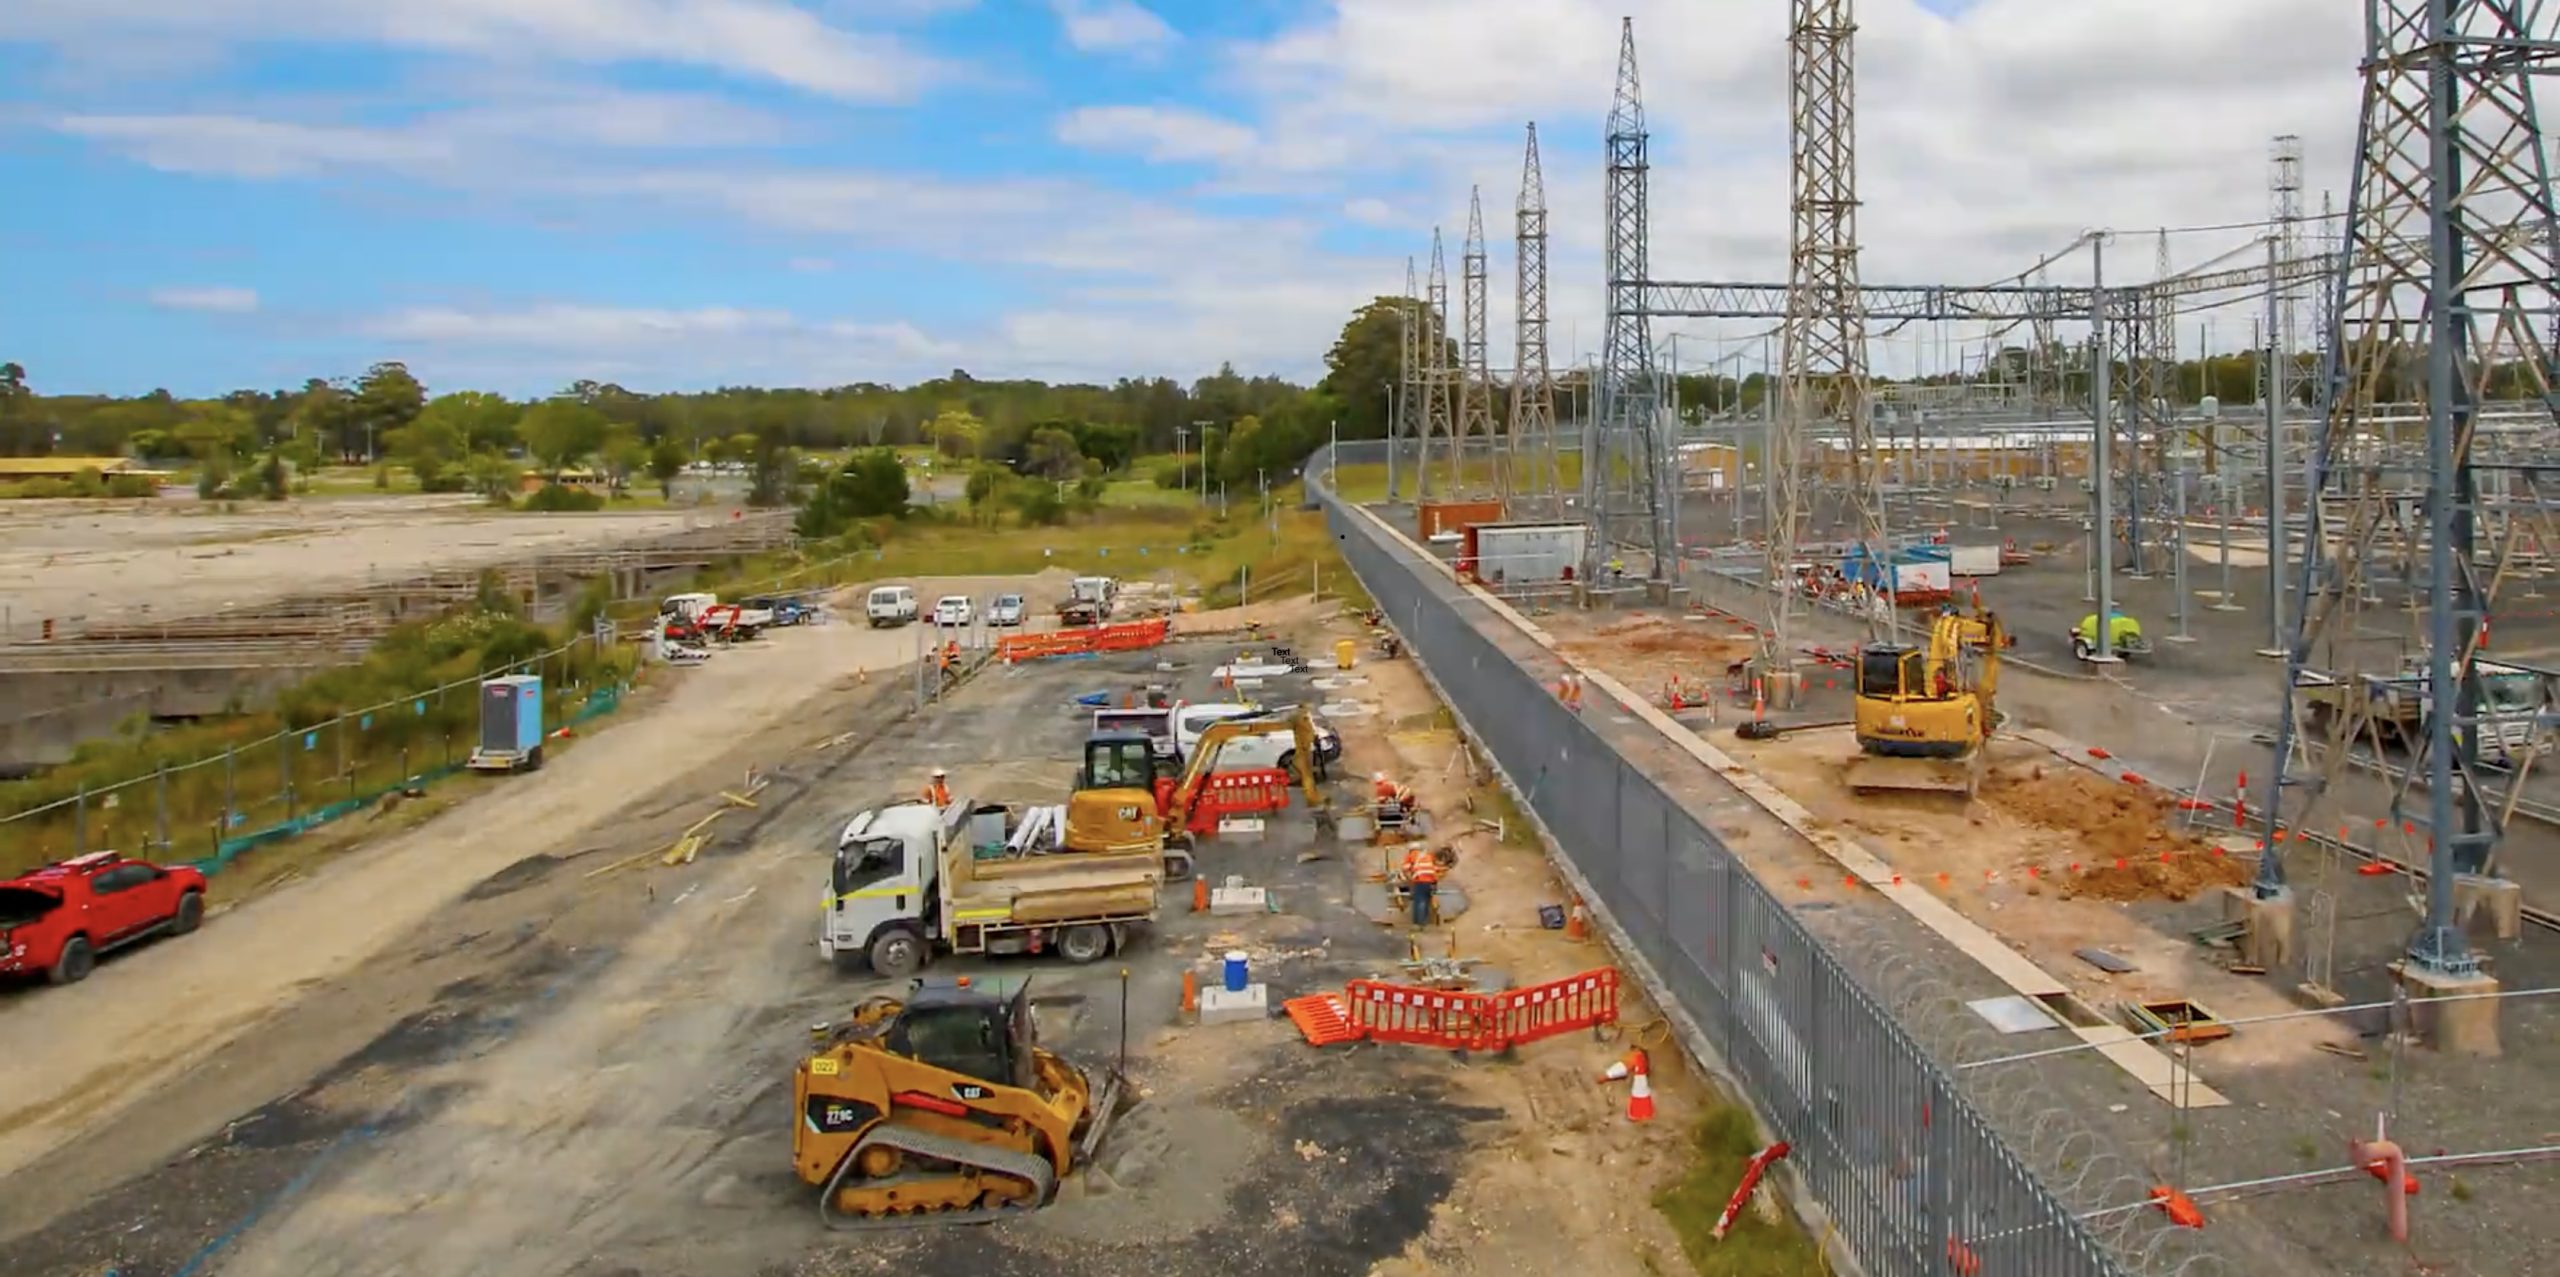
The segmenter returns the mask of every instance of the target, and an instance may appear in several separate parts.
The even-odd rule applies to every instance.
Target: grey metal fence
[[[1866,1271],[1876,1277],[2117,1277],[2128,1270],[2011,1150],[1949,1074],[1707,828],[1477,628],[1484,606],[1330,492],[1330,453],[1318,453],[1305,472],[1346,560],[1428,669],[1456,713],[1519,791],[1683,1010],[1707,1035],[1762,1114]],[[1354,445],[1340,449],[1345,464],[1385,458]]]

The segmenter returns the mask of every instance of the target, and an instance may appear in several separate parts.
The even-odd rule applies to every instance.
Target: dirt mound
[[[2171,801],[2155,791],[2098,776],[2079,769],[2034,767],[1996,772],[1983,785],[1982,798],[2022,822],[2077,835],[2067,863],[2041,867],[2059,878],[2063,897],[2085,896],[2120,901],[2151,899],[2185,900],[2213,887],[2246,882],[2250,867],[2219,853],[2211,840],[2169,828],[2176,811]]]
[[[2122,902],[2157,899],[2183,902],[2214,888],[2241,885],[2251,880],[2252,868],[2243,861],[2210,853],[2171,853],[2169,858],[2127,859],[2094,866],[2084,863],[2079,873],[2063,873],[2058,894],[2065,899],[2083,897]]]

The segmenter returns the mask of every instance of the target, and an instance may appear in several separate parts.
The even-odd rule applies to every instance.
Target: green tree
[[[363,429],[368,463],[374,461],[385,440],[417,419],[427,402],[423,386],[400,361],[376,362],[358,380],[349,409],[351,421]]]
[[[522,485],[523,469],[517,462],[496,451],[482,451],[472,455],[466,467],[472,490],[496,503],[509,502]]]
[[[477,391],[461,391],[438,396],[425,404],[418,417],[422,421],[432,420],[460,436],[465,452],[506,449],[517,444],[516,425],[525,408],[500,395]]]
[[[254,420],[242,410],[225,404],[215,403],[196,406],[170,434],[172,439],[201,463],[220,458],[226,462],[247,456],[255,441],[256,431]]]
[[[414,474],[423,492],[459,491],[468,478],[458,469],[469,455],[467,437],[453,415],[422,412],[411,424],[393,432],[386,440],[391,455]]]
[[[649,447],[640,440],[635,428],[625,425],[614,425],[609,428],[600,453],[605,473],[612,490],[618,493],[626,490],[631,479],[646,468],[650,459]]]
[[[647,463],[648,473],[659,486],[663,498],[673,500],[673,481],[680,475],[686,463],[686,453],[681,445],[670,437],[661,439],[650,449]]]
[[[258,472],[258,490],[262,499],[272,502],[284,501],[288,495],[290,475],[286,462],[277,450],[270,449]]]
[[[749,504],[761,507],[772,507],[793,504],[799,497],[799,457],[779,433],[749,437],[750,479]]]
[[[945,409],[936,415],[927,430],[928,437],[938,454],[954,460],[980,456],[979,446],[986,424],[968,411],[960,409]]]
[[[964,497],[974,514],[978,513],[985,503],[997,490],[1001,476],[999,471],[989,466],[980,466],[971,471],[964,488]]]
[[[1317,388],[1339,404],[1338,424],[1344,438],[1384,438],[1389,432],[1391,398],[1402,372],[1402,344],[1408,306],[1421,331],[1423,351],[1435,335],[1445,344],[1451,366],[1459,364],[1457,349],[1425,307],[1415,307],[1406,299],[1381,296],[1356,310],[1325,357],[1327,372]]]
[[[552,398],[529,407],[516,426],[526,448],[543,467],[548,478],[556,482],[559,474],[594,454],[604,444],[608,425],[603,415],[590,406],[570,398]]]
[[[1074,435],[1066,429],[1054,426],[1038,428],[1029,435],[1023,467],[1027,472],[1054,479],[1071,477],[1081,469],[1081,455]]]

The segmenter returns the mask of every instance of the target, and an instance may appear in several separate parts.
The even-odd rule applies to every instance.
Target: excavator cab
[[[1027,1088],[1033,1085],[1033,1020],[1027,1004],[1028,981],[1009,999],[993,996],[961,979],[921,980],[882,1038],[886,1049],[958,1075],[999,1086]]]
[[[1169,762],[1158,755],[1154,741],[1143,732],[1106,731],[1096,733],[1087,739],[1074,793],[1069,797],[1066,826],[1067,851],[1118,851],[1154,845],[1162,839],[1160,796],[1173,782]]]
[[[1926,684],[1924,652],[1908,644],[1870,643],[1859,649],[1857,695],[1861,697],[1895,699],[1924,694]]]

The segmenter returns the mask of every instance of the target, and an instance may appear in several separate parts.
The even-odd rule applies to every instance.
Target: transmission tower
[[[1883,522],[1868,377],[1866,319],[1859,282],[1854,109],[1854,0],[1795,0],[1789,45],[1793,216],[1789,281],[1781,341],[1781,381],[1765,490],[1769,534],[1764,572],[1771,589],[1763,668],[1774,701],[1793,698],[1794,616],[1801,602],[1789,571],[1797,559],[1807,510],[1808,451],[1821,422],[1845,425],[1851,531],[1871,566],[1890,555]],[[1892,633],[1891,569],[1884,566],[1883,629]]]
[[[1404,290],[1398,300],[1399,342],[1399,373],[1390,426],[1390,459],[1388,465],[1388,498],[1391,503],[1401,499],[1396,459],[1403,449],[1405,437],[1416,431],[1420,406],[1420,344],[1422,335],[1421,296],[1414,257],[1408,255]]]
[[[2541,4],[2517,0],[2369,0],[2360,137],[2334,303],[2337,322],[2311,464],[2310,529],[2287,652],[2287,697],[2277,742],[2279,770],[2302,748],[2310,775],[2285,778],[2299,793],[2293,814],[2271,805],[2269,839],[2255,888],[2262,899],[2284,898],[2287,873],[2271,823],[2315,828],[2359,741],[2377,734],[2364,696],[2336,697],[2346,708],[2316,717],[2306,690],[2328,682],[2356,690],[2367,672],[2411,679],[2425,706],[2404,778],[2390,784],[2396,816],[2420,815],[2430,845],[2426,916],[2408,946],[2411,976],[2438,991],[2488,983],[2453,913],[2457,875],[2496,875],[2502,826],[2530,765],[2492,774],[2477,763],[2485,700],[2479,665],[2517,543],[2550,536],[2551,484],[2540,469],[2473,459],[2474,409],[2493,387],[2550,404],[2551,370],[2544,334],[2555,315],[2554,200],[2534,102],[2533,77],[2560,69],[2560,50]],[[2408,632],[2400,644],[2373,640],[2399,610]],[[2381,405],[2417,399],[2421,414]]]
[[[1433,483],[1434,452],[1441,452],[1450,493],[1454,494],[1459,480],[1450,396],[1452,374],[1448,361],[1448,294],[1442,239],[1439,229],[1434,227],[1423,324],[1421,369],[1423,408],[1422,444],[1417,499],[1429,499],[1441,491]]]
[[[1624,19],[1616,87],[1607,127],[1606,227],[1607,313],[1599,377],[1596,446],[1583,455],[1582,491],[1592,530],[1586,550],[1585,579],[1622,542],[1635,542],[1650,550],[1649,581],[1667,587],[1676,558],[1668,499],[1663,485],[1661,399],[1643,293],[1648,277],[1648,147],[1631,19]]]
[[[1481,449],[1493,463],[1492,485],[1497,496],[1505,495],[1507,459],[1495,438],[1491,410],[1492,388],[1488,362],[1487,337],[1488,273],[1479,188],[1471,188],[1468,228],[1462,252],[1464,324],[1462,379],[1459,388],[1455,454],[1459,468],[1452,474],[1453,493],[1471,496],[1478,486],[1469,478],[1468,460]]]
[[[1555,398],[1548,343],[1547,216],[1535,122],[1528,124],[1523,172],[1516,208],[1516,346],[1509,418],[1512,455],[1522,467],[1518,492],[1543,505],[1551,505],[1561,496],[1556,444]]]

